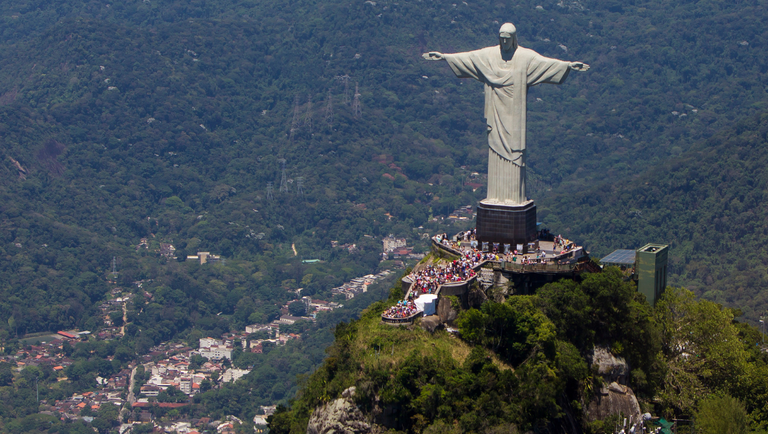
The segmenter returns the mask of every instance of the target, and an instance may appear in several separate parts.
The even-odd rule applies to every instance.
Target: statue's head
[[[518,45],[517,40],[516,30],[515,26],[511,23],[505,23],[500,27],[499,34],[500,44],[503,50],[508,51],[516,49]]]

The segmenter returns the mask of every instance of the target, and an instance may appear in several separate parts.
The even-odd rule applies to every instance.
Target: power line
[[[345,74],[346,75],[334,77],[336,80],[342,82],[344,85],[344,97],[343,102],[344,104],[348,104],[350,103],[349,92],[349,81],[351,78],[349,75]]]
[[[360,119],[362,113],[361,111],[360,96],[358,84],[356,82],[354,98],[352,107],[353,115],[355,119]]]
[[[328,91],[327,99],[324,116],[325,123],[326,123],[329,129],[332,129],[333,119],[333,110],[332,97],[331,88]]]
[[[300,120],[299,97],[300,96],[296,95],[294,100],[294,104],[293,117],[290,130],[290,137],[289,139],[292,144],[295,133],[298,129]]]
[[[281,193],[284,192],[288,193],[288,187],[287,178],[285,170],[285,165],[286,161],[283,157],[277,161],[282,164],[281,176],[281,180],[279,190]]]
[[[310,134],[312,133],[313,125],[312,101],[312,99],[311,94],[310,96],[309,94],[307,105],[306,112],[304,120],[304,126],[308,128]]]
[[[297,195],[303,197],[304,193],[303,186],[304,178],[302,177],[297,177],[296,180]]]

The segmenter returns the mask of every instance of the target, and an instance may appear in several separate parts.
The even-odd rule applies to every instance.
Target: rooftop
[[[600,260],[600,264],[611,265],[634,265],[635,262],[636,252],[635,250],[630,250],[620,249],[613,252]]]

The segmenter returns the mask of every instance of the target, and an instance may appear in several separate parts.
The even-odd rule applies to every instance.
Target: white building
[[[180,379],[179,386],[179,390],[184,393],[188,395],[192,393],[192,385],[193,383],[192,378],[188,377],[183,377],[181,378]]]
[[[252,371],[250,370],[231,368],[226,370],[222,376],[222,382],[226,383],[229,382],[235,382]]]
[[[383,238],[382,243],[383,241],[383,251],[388,253],[400,247],[405,247],[407,243],[405,238],[396,238],[391,234],[387,237]]]
[[[222,340],[217,339],[209,337],[205,337],[207,338],[201,338],[199,341],[199,346],[201,349],[204,348],[209,348],[213,346],[217,346],[223,344]]]
[[[231,360],[232,356],[233,347],[225,345],[217,345],[204,348],[200,347],[199,352],[201,356],[210,360],[219,360],[223,358],[226,358]]]

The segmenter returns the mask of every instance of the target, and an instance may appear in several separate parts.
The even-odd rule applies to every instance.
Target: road
[[[130,378],[129,387],[129,393],[127,398],[127,402],[130,406],[131,405],[135,402],[134,389],[135,381],[135,377],[136,371],[139,365],[137,365],[132,369]]]

